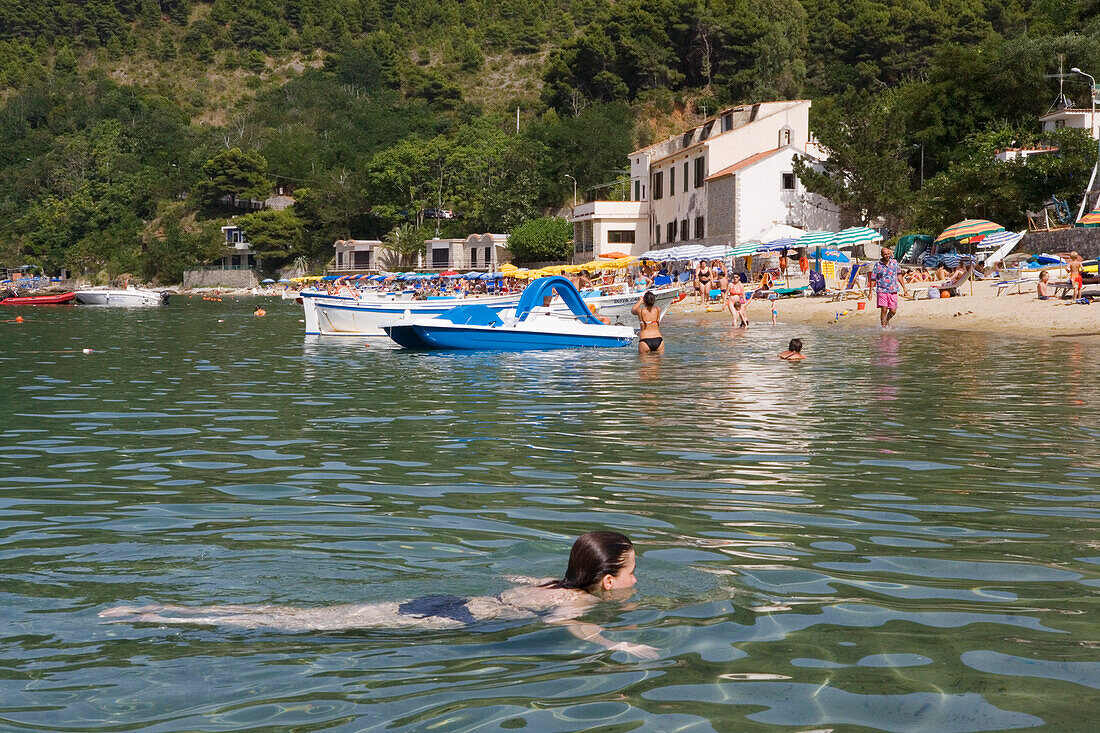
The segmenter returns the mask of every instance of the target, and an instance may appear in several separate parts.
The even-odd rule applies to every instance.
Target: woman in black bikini
[[[231,626],[246,628],[266,627],[295,632],[340,630],[367,627],[448,629],[493,619],[529,619],[537,617],[548,623],[563,625],[577,638],[643,658],[656,659],[658,650],[646,645],[612,641],[604,637],[601,626],[576,620],[599,600],[625,597],[635,584],[635,551],[629,538],[617,532],[595,531],[580,536],[573,545],[564,578],[539,579],[514,576],[507,578],[516,585],[494,596],[466,598],[452,595],[434,595],[403,602],[352,604],[313,608],[267,605],[182,606],[178,605],[119,606],[101,611],[99,616],[113,622],[165,623]]]
[[[712,272],[707,262],[702,260],[697,271],[697,278],[699,285],[699,292],[701,299],[700,304],[705,305],[709,297],[710,283],[712,276]]]
[[[646,291],[636,304],[632,308],[632,314],[638,316],[640,322],[639,343],[639,353],[664,353],[663,339],[659,327],[661,312],[655,305],[656,299],[652,291]]]

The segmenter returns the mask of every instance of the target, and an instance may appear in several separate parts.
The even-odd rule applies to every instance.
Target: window
[[[488,267],[491,263],[492,259],[492,247],[484,247],[484,264]]]
[[[1065,119],[1056,119],[1054,122],[1055,129],[1061,129],[1065,127]]]
[[[371,250],[362,250],[360,251],[354,251],[352,254],[355,269],[369,269],[371,265]]]
[[[639,200],[645,200],[646,193],[646,189],[644,185],[643,184],[642,191],[642,198]]]
[[[654,172],[652,186],[654,200],[658,200],[662,198],[663,194],[663,172]]]
[[[704,238],[704,217],[699,216],[695,218],[695,238],[700,239]]]
[[[683,191],[686,192],[688,191],[689,174],[689,162],[685,161],[683,164]]]
[[[659,222],[655,222],[654,237],[654,244],[659,245],[661,242],[661,231]]]
[[[336,263],[337,269],[342,268],[343,264],[343,252],[337,252],[336,259]]]
[[[697,157],[694,161],[694,187],[699,188],[703,186],[704,182],[704,161],[703,157]]]
[[[674,220],[667,223],[666,229],[667,231],[667,241],[670,243],[675,241],[676,237],[676,221]]]
[[[796,176],[792,173],[782,173],[782,189],[785,191],[794,191],[796,187]]]
[[[676,187],[676,169],[674,163],[669,170],[669,196],[674,195]]]
[[[686,219],[681,221],[680,230],[680,237],[681,241],[686,241],[689,239],[690,231],[688,225],[688,220]]]
[[[641,188],[641,184],[639,179],[634,180],[634,201],[641,201],[640,192]]]
[[[635,230],[608,230],[608,244],[633,244],[635,241]]]
[[[722,116],[721,120],[722,124],[722,132],[726,132],[732,129],[732,114],[727,114]]]
[[[477,266],[478,255],[477,248],[472,248],[470,256],[470,268],[476,268]]]
[[[791,128],[786,126],[785,126],[779,130],[778,137],[778,147],[783,147],[790,144],[791,140]]]
[[[432,250],[432,268],[446,268],[449,264],[449,249],[443,248]]]

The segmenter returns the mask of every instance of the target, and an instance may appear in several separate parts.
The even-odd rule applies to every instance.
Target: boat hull
[[[337,299],[321,297],[304,298],[303,304],[306,314],[306,335],[349,336],[386,336],[383,326],[406,316],[436,317],[458,305],[474,303],[483,304],[495,310],[515,307],[519,297],[506,297],[487,299],[458,299],[419,301],[391,301],[380,299]]]
[[[0,305],[13,306],[28,306],[51,305],[66,304],[71,303],[75,298],[75,293],[71,292],[68,293],[32,296],[13,296],[0,301]]]
[[[633,336],[559,333],[503,327],[484,327],[448,325],[442,321],[436,324],[423,323],[387,326],[385,330],[390,337],[406,348],[441,350],[516,351],[525,351],[582,348],[615,348],[629,346],[633,343]]]
[[[83,305],[116,306],[142,306],[165,305],[168,300],[168,295],[155,291],[135,289],[98,290],[76,291],[75,296],[76,302]]]

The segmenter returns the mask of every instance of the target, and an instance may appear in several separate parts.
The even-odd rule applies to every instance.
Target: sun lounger
[[[851,295],[861,298],[867,297],[863,290],[855,286],[855,284],[861,265],[857,263],[852,265],[848,280],[845,287],[837,289],[826,289],[825,294],[831,297],[832,302],[845,299]]]
[[[788,297],[796,295],[809,296],[809,286],[802,286],[800,287],[775,287],[770,290],[780,297]]]

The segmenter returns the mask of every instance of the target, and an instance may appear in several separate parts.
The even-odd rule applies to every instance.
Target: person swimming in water
[[[653,292],[647,290],[632,308],[632,314],[637,316],[640,322],[639,341],[638,345],[639,353],[647,353],[651,352],[664,353],[664,345],[659,326],[661,313],[660,308],[656,307],[656,297]]]
[[[295,632],[342,630],[367,627],[413,627],[443,629],[472,624],[479,621],[540,618],[546,622],[564,626],[577,638],[595,643],[609,650],[622,651],[641,658],[656,659],[657,651],[647,645],[613,641],[605,637],[601,626],[576,620],[599,600],[625,598],[637,581],[634,575],[636,556],[632,542],[623,534],[610,531],[593,531],[580,536],[573,544],[564,576],[559,579],[538,579],[515,576],[507,577],[516,585],[494,596],[467,598],[451,595],[435,595],[402,602],[351,604],[310,608],[270,605],[239,605],[189,606],[174,605],[118,606],[100,611],[99,617],[115,622],[221,625],[248,628],[266,627]]]

